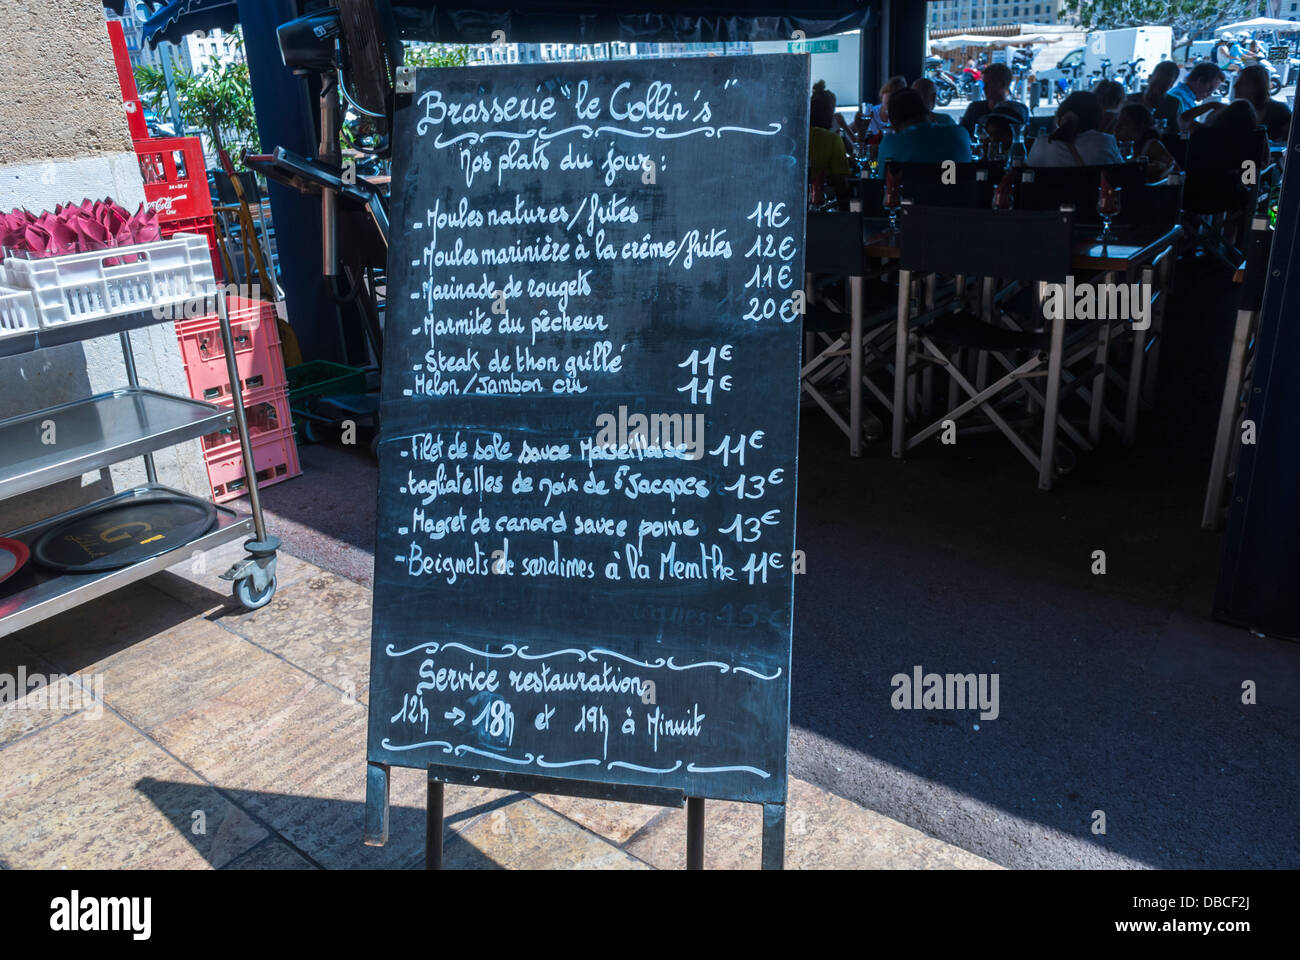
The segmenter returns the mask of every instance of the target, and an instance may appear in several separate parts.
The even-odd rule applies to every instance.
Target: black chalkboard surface
[[[794,547],[796,465],[809,75],[807,57],[777,55],[419,70],[414,94],[396,112],[367,758],[376,765],[431,765],[678,789],[691,796],[772,803],[785,799],[793,582],[802,561]]]

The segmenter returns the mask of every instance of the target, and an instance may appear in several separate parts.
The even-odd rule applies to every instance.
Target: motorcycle
[[[1240,68],[1224,68],[1225,78],[1216,89],[1214,93],[1215,97],[1222,99],[1229,97],[1237,75],[1240,71]],[[1261,60],[1257,62],[1264,67],[1269,76],[1270,95],[1276,96],[1283,86],[1281,78],[1273,64],[1266,60]]]
[[[964,67],[961,74],[957,79],[958,87],[958,94],[960,98],[973,101],[979,96],[981,79],[983,74],[981,68],[987,62],[982,54],[976,62],[975,67]]]
[[[942,59],[934,56],[926,58],[926,76],[935,84],[936,98],[936,105],[942,107],[948,106],[959,91],[959,83],[954,75],[941,69]]]

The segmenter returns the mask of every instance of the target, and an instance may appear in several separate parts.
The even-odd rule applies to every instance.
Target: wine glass
[[[1014,184],[1007,182],[1002,182],[996,186],[993,193],[991,206],[994,211],[1008,211],[1014,208]]]
[[[1097,207],[1097,211],[1102,220],[1102,233],[1096,238],[1104,247],[1110,239],[1112,219],[1118,215],[1121,209],[1121,202],[1122,188],[1104,185],[1099,188]]]
[[[975,123],[975,134],[972,140],[972,155],[974,159],[979,160],[989,159],[989,138],[986,117],[980,117]]]
[[[882,206],[890,218],[888,232],[890,236],[897,236],[898,232],[897,220],[901,206],[901,183],[900,178],[886,174],[885,185],[882,194]]]

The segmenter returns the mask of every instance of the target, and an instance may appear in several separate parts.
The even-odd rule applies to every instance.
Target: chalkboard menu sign
[[[367,757],[375,765],[452,767],[681,790],[689,796],[774,803],[785,798],[793,582],[802,565],[794,534],[809,77],[807,57],[776,55],[418,70],[415,91],[396,111]]]

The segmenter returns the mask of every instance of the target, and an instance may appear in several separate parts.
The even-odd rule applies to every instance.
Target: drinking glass
[[[897,220],[901,204],[901,183],[895,178],[886,177],[885,187],[882,193],[882,206],[890,218],[888,232],[891,236],[897,236],[898,232]]]
[[[1121,209],[1121,202],[1122,188],[1117,187],[1099,188],[1097,207],[1097,211],[1102,220],[1102,232],[1096,239],[1105,246],[1110,239],[1112,219],[1118,215]]]
[[[1118,145],[1122,157],[1127,161],[1133,159],[1135,144],[1133,140],[1121,140]]]

